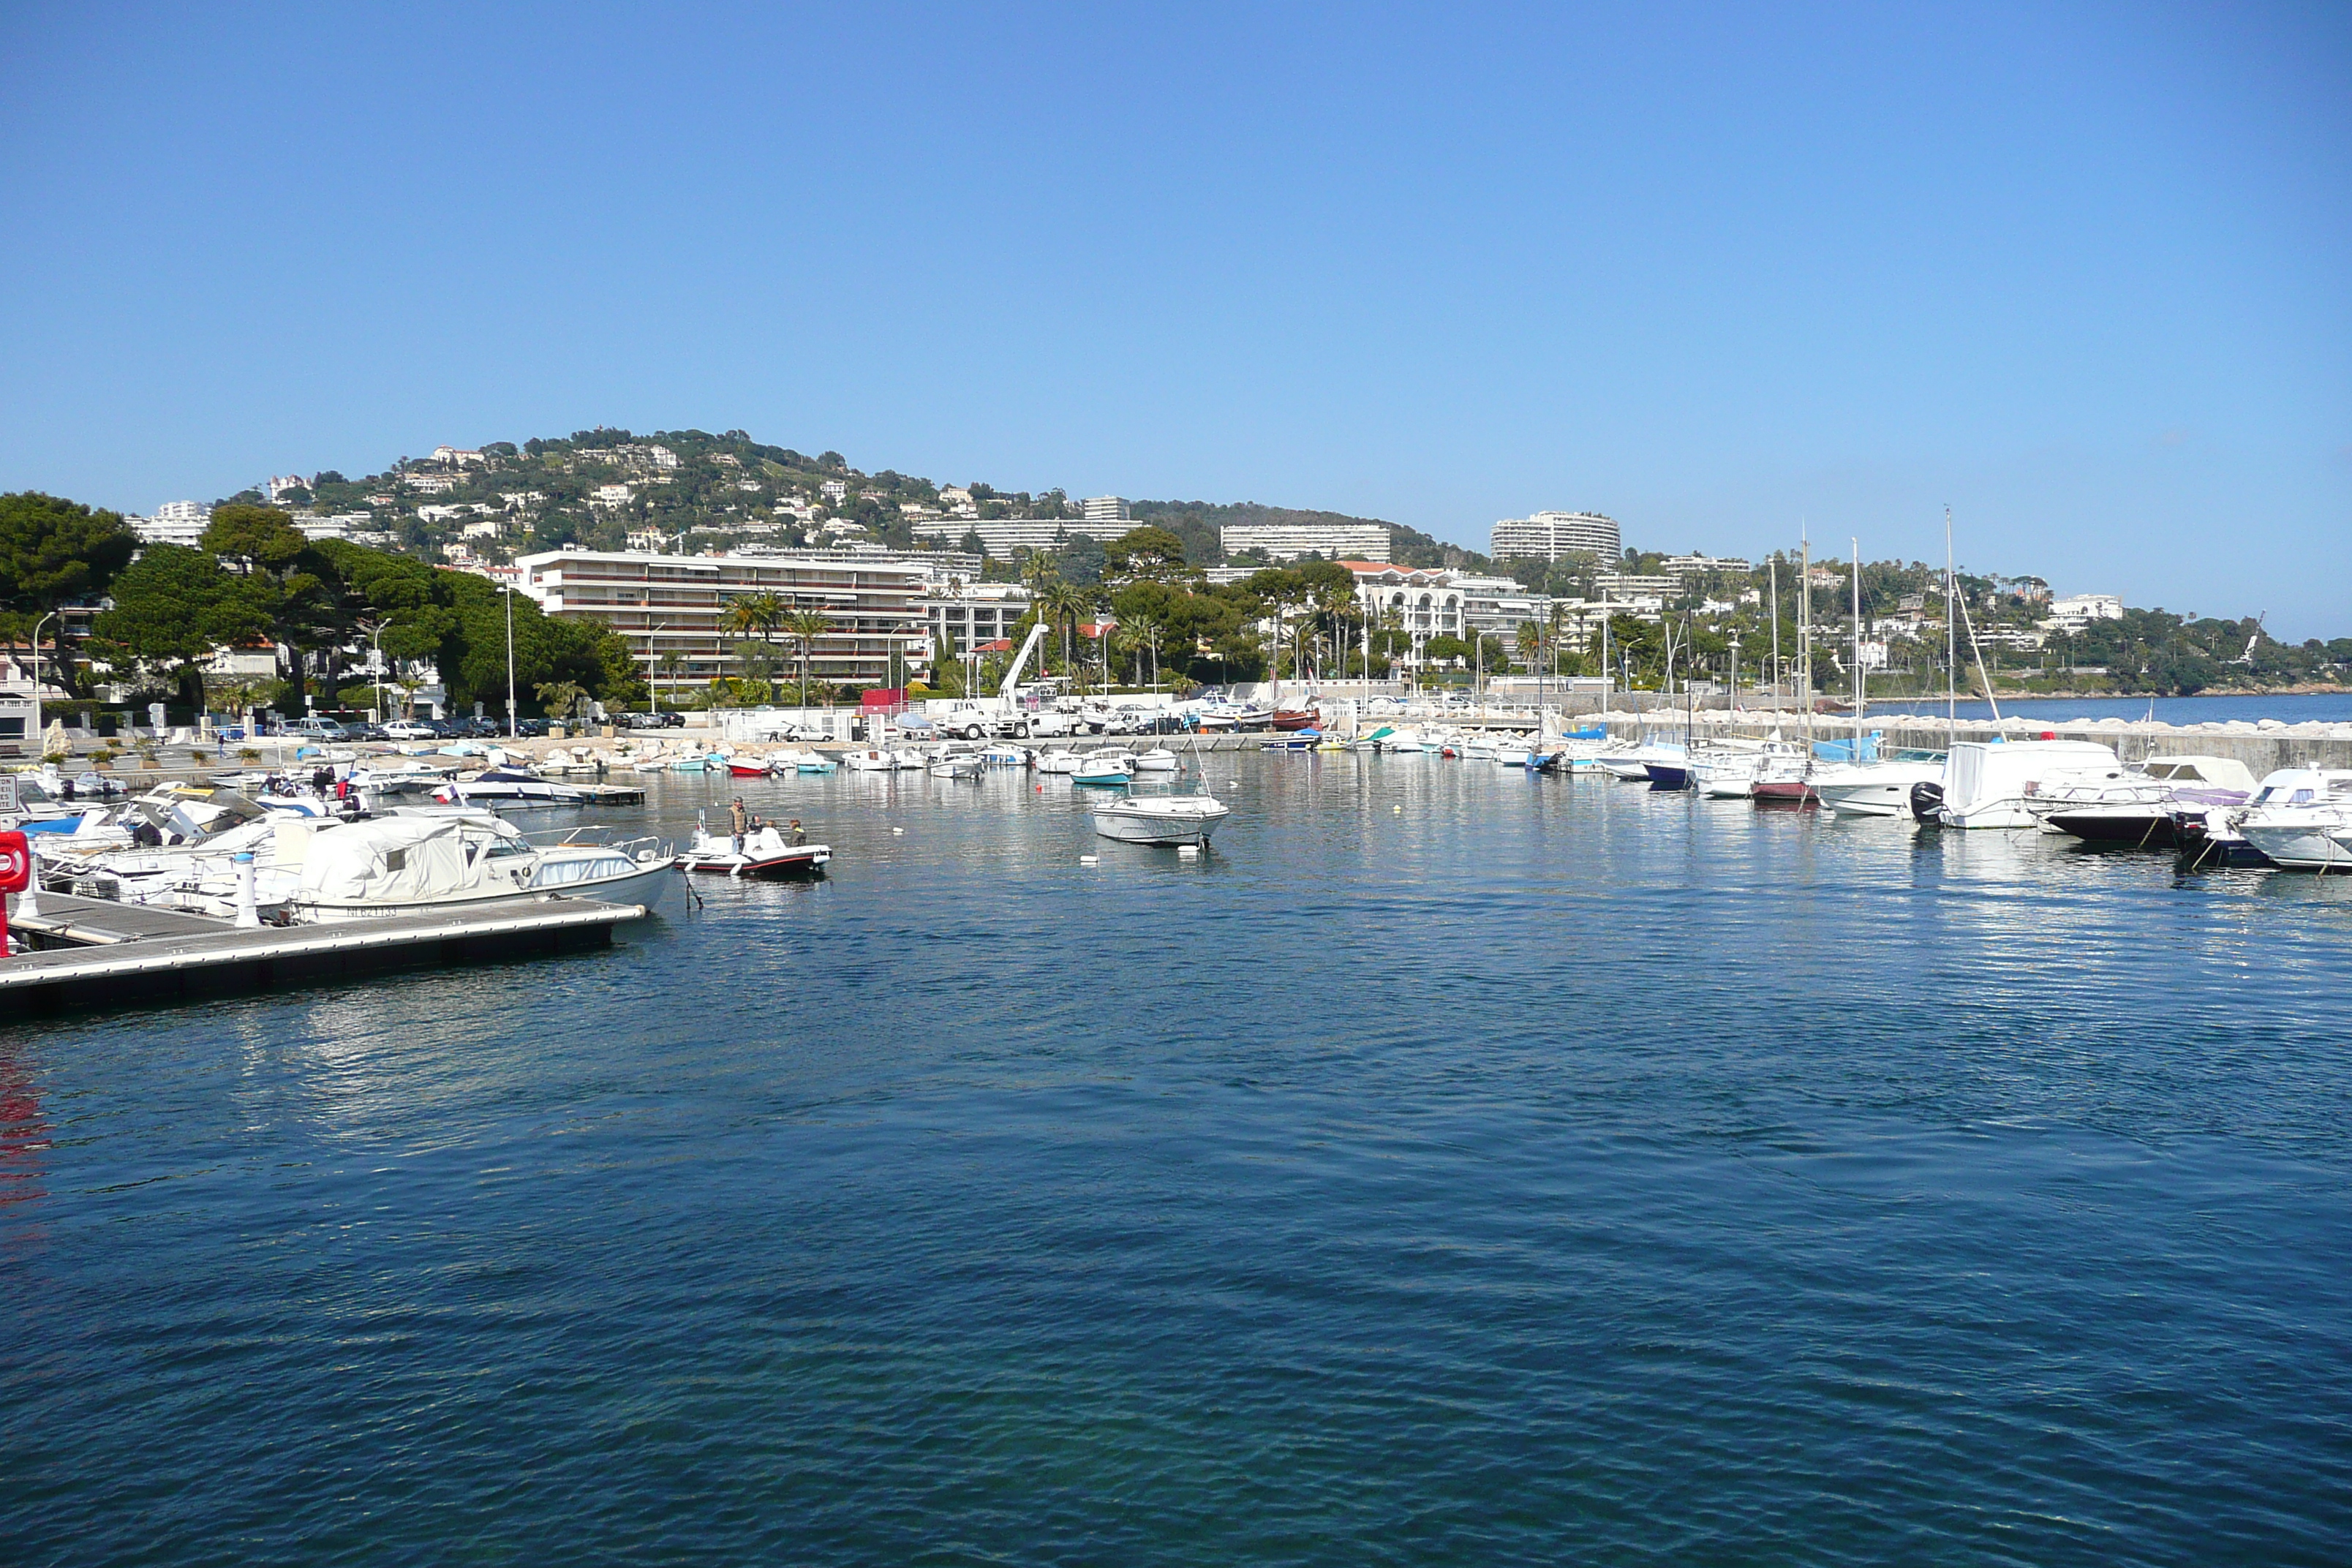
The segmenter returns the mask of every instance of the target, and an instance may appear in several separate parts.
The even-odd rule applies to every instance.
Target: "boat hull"
[[[2241,828],[2246,841],[2275,865],[2290,869],[2326,872],[2352,871],[2352,848],[2337,842],[2327,826],[2320,824],[2275,826],[2247,822]]]
[[[677,868],[684,872],[729,876],[740,879],[779,879],[823,875],[831,855],[828,845],[807,845],[792,847],[781,853],[760,857],[688,853],[678,858]]]
[[[1189,844],[1205,846],[1226,814],[1173,814],[1151,816],[1107,810],[1092,813],[1095,830],[1100,837],[1125,843],[1171,846]]]
[[[288,900],[287,907],[300,922],[332,923],[442,912],[494,904],[523,903],[556,898],[625,905],[638,903],[650,910],[656,907],[673,878],[672,862],[664,859],[623,876],[597,881],[577,882],[556,888],[530,888],[456,900],[356,905]]]
[[[2179,840],[2170,810],[2164,807],[2138,807],[2131,809],[2099,809],[2064,810],[2049,813],[2044,818],[2047,826],[2086,841],[2157,848],[2177,848]]]

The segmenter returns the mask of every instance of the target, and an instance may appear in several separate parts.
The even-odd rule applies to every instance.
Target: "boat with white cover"
[[[2119,766],[2116,752],[2105,745],[2086,742],[2049,739],[2006,742],[1961,742],[1951,748],[1928,813],[1942,826],[1963,829],[2036,827],[2039,823],[2027,807],[2028,797],[2039,788],[2054,787],[2075,775],[2103,772]],[[1918,813],[1926,800],[1921,789],[1915,789],[1914,810]]]
[[[1181,770],[1181,761],[1175,752],[1164,747],[1154,747],[1138,755],[1135,760],[1135,771],[1139,773],[1176,773]]]
[[[1230,808],[1210,795],[1148,795],[1107,802],[1091,809],[1095,830],[1101,837],[1129,843],[1207,846],[1213,832],[1230,813]]]

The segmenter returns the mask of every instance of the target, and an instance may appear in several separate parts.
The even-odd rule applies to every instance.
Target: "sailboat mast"
[[[1771,629],[1772,691],[1772,708],[1778,711],[1780,693],[1779,689],[1781,670],[1777,593],[1777,552],[1768,562],[1768,579],[1769,585],[1769,611]]]
[[[1951,510],[1946,506],[1947,544],[1946,615],[1948,639],[1948,751],[1957,740],[1957,647],[1958,631],[1954,611],[1954,562]]]
[[[1860,584],[1861,564],[1857,537],[1853,540],[1853,645],[1854,762],[1861,762],[1865,687],[1862,656],[1863,626]]]
[[[1799,677],[1800,693],[1809,752],[1813,713],[1811,626],[1811,587],[1809,537],[1801,537],[1801,553],[1799,626],[1800,635]]]

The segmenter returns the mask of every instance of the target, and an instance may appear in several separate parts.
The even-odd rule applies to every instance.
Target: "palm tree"
[[[730,602],[724,615],[725,628],[735,637],[768,641],[790,611],[784,601],[773,593],[761,592],[742,595]]]
[[[1326,583],[1318,588],[1313,604],[1317,612],[1328,618],[1339,676],[1344,678],[1348,640],[1346,628],[1358,603],[1353,586],[1343,586],[1335,583]]]
[[[811,609],[786,613],[781,616],[778,625],[787,637],[800,643],[802,658],[801,707],[807,707],[813,643],[814,639],[833,630],[833,624],[823,611]]]
[[[1164,629],[1157,620],[1148,616],[1139,616],[1128,624],[1126,633],[1139,652],[1148,649],[1150,656],[1151,683],[1156,692],[1159,682],[1158,645]]]
[[[1047,584],[1035,603],[1049,625],[1058,625],[1063,634],[1065,658],[1064,673],[1070,671],[1072,657],[1071,641],[1077,618],[1090,608],[1087,597],[1078,587],[1065,581],[1056,580]]]
[[[1542,643],[1542,631],[1533,620],[1520,623],[1516,638],[1517,650],[1532,669]]]
[[[534,693],[552,715],[560,721],[568,720],[588,694],[582,687],[569,679],[538,684]]]

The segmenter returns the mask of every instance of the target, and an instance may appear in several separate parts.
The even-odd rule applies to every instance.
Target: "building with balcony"
[[[1221,548],[1228,559],[1249,550],[1260,551],[1271,561],[1288,562],[1312,554],[1326,560],[1356,560],[1384,561],[1391,549],[1392,534],[1388,525],[1374,523],[1255,523],[1222,526],[1219,531]]]
[[[1408,568],[1384,562],[1342,561],[1355,578],[1359,604],[1375,630],[1404,631],[1418,645],[1436,636],[1463,637],[1465,593],[1454,583],[1454,574],[1441,569]]]
[[[1752,563],[1743,558],[1709,556],[1694,553],[1666,557],[1661,563],[1662,572],[1677,579],[1689,576],[1722,573],[1744,574],[1753,572]]]
[[[2121,596],[2109,595],[2077,595],[2055,598],[2051,603],[2048,625],[2053,629],[2076,633],[2096,621],[2106,620],[2119,621],[2123,618],[2125,608]]]
[[[1013,635],[1013,628],[1031,609],[1032,595],[1021,584],[962,581],[934,585],[926,603],[929,629],[934,649],[943,647],[958,658]]]
[[[1617,560],[1622,552],[1620,523],[1606,515],[1590,512],[1538,511],[1525,519],[1507,519],[1496,521],[1491,531],[1491,554],[1498,559],[1537,559],[1555,562],[1573,553],[1591,554],[1605,562]]]
[[[824,552],[786,554],[687,556],[562,550],[524,555],[515,562],[523,589],[551,616],[572,619],[596,618],[626,641],[648,679],[666,689],[737,673],[733,645],[741,638],[725,625],[734,602],[754,594],[774,595],[792,612],[816,611],[827,616],[833,629],[813,640],[810,672],[816,680],[856,686],[879,686],[928,649],[927,568],[906,558]]]
[[[1107,542],[1129,531],[1133,525],[1125,520],[1023,519],[982,520],[959,517],[932,521],[917,521],[912,528],[918,538],[936,538],[960,543],[967,533],[977,533],[989,558],[1009,559],[1017,550],[1053,551],[1066,547],[1072,538],[1086,537]]]
[[[151,517],[129,517],[124,520],[144,544],[165,543],[194,547],[210,521],[210,509],[192,500],[163,503]]]
[[[1130,520],[1130,504],[1126,499],[1115,496],[1099,496],[1083,500],[1082,508],[1085,521],[1096,522],[1125,522]]]

